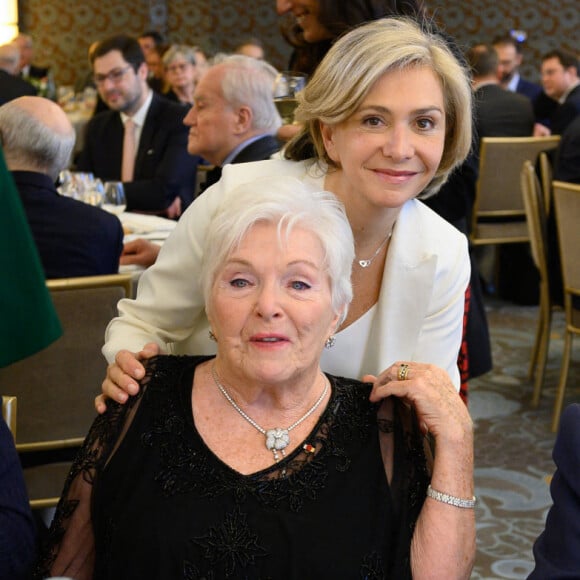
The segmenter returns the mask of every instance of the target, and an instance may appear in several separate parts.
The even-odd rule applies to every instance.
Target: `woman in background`
[[[172,45],[163,56],[162,60],[165,73],[165,80],[169,88],[163,95],[169,99],[183,104],[189,106],[193,105],[194,99],[194,92],[197,80],[196,59],[195,48],[185,45]]]
[[[352,28],[363,23],[386,17],[399,16],[419,17],[424,14],[423,2],[419,0],[284,0],[276,2],[277,11],[280,15],[293,13],[294,20],[288,20],[282,26],[282,35],[295,49],[289,64],[289,69],[311,75],[337,38]]]

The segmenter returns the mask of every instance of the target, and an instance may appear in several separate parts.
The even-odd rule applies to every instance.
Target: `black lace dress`
[[[428,481],[422,437],[403,406],[394,400],[391,419],[377,420],[377,406],[368,402],[369,386],[354,380],[330,377],[333,392],[325,411],[305,443],[276,465],[251,475],[241,475],[219,460],[205,444],[194,426],[191,404],[191,392],[195,367],[209,357],[167,357],[153,358],[141,397],[124,406],[112,405],[106,414],[97,418],[67,480],[51,531],[50,543],[38,568],[38,576],[53,575],[105,579],[359,579],[410,578],[409,549],[414,526],[423,502]],[[381,453],[380,436],[392,440],[382,450],[389,450],[394,472],[389,486]]]

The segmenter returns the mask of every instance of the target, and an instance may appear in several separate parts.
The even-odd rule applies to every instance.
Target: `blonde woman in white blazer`
[[[466,238],[417,199],[434,194],[453,169],[465,159],[471,144],[471,97],[468,75],[440,35],[426,31],[407,19],[382,19],[350,32],[332,47],[302,93],[296,115],[304,129],[286,148],[283,159],[225,166],[221,180],[202,194],[187,210],[164,245],[155,264],[142,275],[136,300],[125,299],[119,303],[120,315],[109,324],[103,353],[111,364],[103,386],[104,394],[122,403],[137,390],[145,368],[138,362],[160,351],[205,354],[215,353],[196,276],[203,258],[200,249],[209,223],[238,186],[264,176],[296,177],[335,194],[344,205],[355,237],[356,256],[352,272],[354,298],[345,322],[336,331],[334,347],[327,350],[322,359],[323,371],[382,384],[393,380],[450,381],[459,389],[458,354],[461,341],[465,293],[470,273]],[[106,409],[103,395],[95,403],[99,411]]]

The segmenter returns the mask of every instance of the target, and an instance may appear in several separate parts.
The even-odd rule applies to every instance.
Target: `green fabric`
[[[5,366],[39,351],[61,336],[62,330],[48,290],[46,286],[43,270],[16,187],[0,149],[0,230],[3,241],[0,253],[0,368]]]

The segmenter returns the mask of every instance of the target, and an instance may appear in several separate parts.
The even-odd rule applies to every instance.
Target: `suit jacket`
[[[580,114],[580,83],[569,93],[565,100],[565,102],[557,106],[551,117],[551,128],[552,134],[558,135],[562,135],[571,122]]]
[[[143,126],[135,162],[134,181],[125,183],[128,211],[143,211],[161,213],[172,203],[176,196],[181,197],[183,210],[191,203],[194,194],[199,157],[192,157],[187,152],[188,129],[182,122],[188,109],[171,102],[154,93],[152,101]],[[109,110],[97,114],[91,119],[87,127],[84,149],[79,156],[76,168],[80,171],[91,172],[103,181],[117,181],[121,179],[121,167],[124,129],[119,112]]]
[[[480,87],[474,92],[475,107],[476,133],[478,141],[483,137],[505,137],[528,136],[533,135],[534,119],[533,107],[529,99],[521,95],[506,90],[496,84],[488,84]]]
[[[557,151],[554,170],[554,179],[562,181],[580,184],[580,115],[578,115],[566,129],[563,134]]]
[[[29,83],[18,76],[12,75],[1,69],[0,70],[0,105],[22,96],[35,96],[37,92],[36,88]]]
[[[580,404],[572,404],[565,409],[562,415],[560,427],[553,453],[553,458],[557,468],[550,487],[553,504],[547,516],[545,528],[534,544],[533,550],[535,562],[535,568],[528,580],[551,580],[578,579],[580,572]]]
[[[543,91],[541,85],[528,81],[520,77],[516,89],[517,93],[525,96],[533,102]]]
[[[27,77],[32,78],[41,79],[46,77],[49,75],[50,67],[41,67],[31,64],[28,71]]]
[[[15,580],[29,578],[35,557],[36,533],[20,462],[14,444],[13,437],[4,421],[0,416],[0,570],[0,577]]]
[[[391,240],[378,303],[372,317],[369,340],[360,358],[352,356],[348,362],[353,377],[360,377],[359,370],[376,374],[397,360],[413,360],[437,364],[449,373],[458,388],[460,382],[457,361],[461,339],[465,293],[470,273],[466,237],[419,201],[411,200],[402,207]],[[222,179],[195,200],[166,241],[155,264],[146,270],[140,279],[137,300],[122,300],[119,304],[120,318],[114,319],[107,329],[107,340],[103,352],[110,361],[121,348],[140,350],[145,343],[153,341],[176,353],[215,354],[215,344],[209,340],[204,300],[199,284],[192,284],[192,274],[199,271],[206,232],[212,218],[228,200],[238,184],[248,183],[259,177],[295,178],[306,182],[315,189],[324,189],[324,172],[314,170],[308,163],[276,159],[251,163],[228,164],[224,167]],[[337,334],[337,341],[361,342],[354,324]],[[334,373],[334,367],[324,365],[323,370]],[[171,300],[162,300],[161,296],[171,296]]]
[[[251,143],[240,151],[229,163],[239,163],[265,160],[269,158],[280,149],[280,143],[277,139],[270,135],[266,135]],[[206,180],[201,189],[203,191],[221,179],[222,167],[216,166],[207,173]]]
[[[123,232],[121,224],[117,217],[100,209],[58,194],[50,178],[46,174],[24,171],[14,171],[12,174],[21,197],[31,231],[40,255],[41,261],[47,278],[56,278],[111,274],[118,272],[120,255],[123,247]]]

